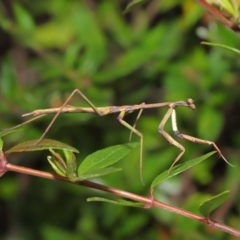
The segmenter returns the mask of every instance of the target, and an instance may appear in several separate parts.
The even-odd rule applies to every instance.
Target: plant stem
[[[203,6],[203,8],[209,12],[220,21],[226,26],[230,28],[232,30],[239,34],[240,32],[239,27],[234,21],[234,19],[227,19],[220,10],[219,10],[214,6],[213,6],[206,1],[204,0],[196,0],[199,4]]]
[[[144,203],[145,208],[156,207],[164,209],[186,217],[202,223],[209,226],[223,231],[236,236],[240,237],[240,231],[238,230],[222,224],[201,216],[195,214],[187,211],[183,209],[175,207],[169,205],[158,201],[153,198],[152,193],[150,197],[146,197],[131,193],[118,189],[102,185],[89,181],[72,182],[68,179],[64,177],[50,173],[36,170],[7,163],[5,166],[5,171],[12,171],[21,173],[35,176],[49,179],[54,180],[58,180],[62,181],[95,189],[107,192],[129,199],[139,202]]]

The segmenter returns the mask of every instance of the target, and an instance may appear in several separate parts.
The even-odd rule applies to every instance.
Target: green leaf
[[[79,151],[73,147],[70,146],[64,143],[59,142],[59,141],[48,139],[42,139],[37,145],[38,140],[33,140],[21,143],[17,145],[6,151],[6,155],[7,154],[14,152],[34,151],[44,150],[49,149],[53,149],[68,150],[74,152],[79,153]]]
[[[0,137],[2,137],[6,135],[10,134],[17,131],[21,130],[23,129],[8,129],[10,130],[6,129],[7,130],[2,129],[0,132]]]
[[[60,168],[58,164],[57,163],[56,159],[54,157],[50,156],[48,156],[47,159],[53,169],[58,175],[66,177],[64,176],[66,176],[66,172],[65,169]]]
[[[2,151],[3,145],[3,141],[0,137],[0,151]]]
[[[221,114],[213,108],[208,106],[206,106],[202,111],[198,121],[198,135],[200,138],[207,139],[217,139],[223,126],[224,118],[223,120],[223,115]]]
[[[108,67],[97,73],[93,77],[94,81],[99,82],[109,82],[115,79],[125,77],[138,69],[144,67],[145,63],[153,58],[157,55],[166,58],[170,56],[172,51],[171,49],[166,51],[167,47],[171,41],[168,37],[177,34],[170,29],[166,37],[166,26],[162,24],[155,27],[146,35],[142,37],[140,43],[119,56],[117,60],[111,63]],[[169,29],[173,28],[173,24],[168,23]],[[165,45],[167,41],[168,45]]]
[[[149,1],[150,0],[135,0],[131,2],[130,2],[125,9],[123,13],[124,14],[125,14],[131,11],[137,7],[140,6]]]
[[[101,202],[105,202],[114,204],[124,206],[132,207],[136,207],[143,208],[144,206],[144,204],[142,203],[137,203],[121,199],[120,199],[116,201],[108,199],[97,197],[90,197],[92,198],[88,198],[87,201],[90,202],[97,201]]]
[[[227,11],[231,16],[235,17],[237,14],[237,8],[235,12],[234,5],[231,4],[229,0],[222,0],[218,3],[219,5],[219,9],[224,12],[225,11]]]
[[[81,1],[81,6],[73,12],[72,18],[73,20],[71,25],[74,29],[77,36],[82,43],[85,49],[84,53],[78,56],[78,73],[85,75],[96,73],[98,68],[103,63],[106,58],[107,53],[106,36],[100,27],[99,23],[96,20],[94,14],[82,3],[85,1]]]
[[[74,156],[73,152],[64,150],[64,154],[66,159],[67,166],[66,173],[66,177],[71,178],[76,177],[76,173],[77,165],[75,154]]]
[[[40,46],[44,48],[52,48],[50,47],[60,48],[60,49],[68,45],[70,41],[70,40],[73,36],[72,33],[72,28],[69,27],[69,22],[64,22],[48,21],[43,24],[39,25],[37,25],[39,26],[33,30],[32,36],[33,40]]]
[[[75,178],[70,178],[71,181],[75,182],[84,180],[92,178],[94,178],[102,176],[113,173],[114,172],[120,171],[123,169],[119,168],[115,168],[109,167],[111,168],[95,169],[88,173]]]
[[[140,144],[138,143],[127,143],[129,144],[118,145],[112,146],[95,152],[86,157],[81,164],[78,169],[78,176],[91,173],[93,170],[103,168],[113,164],[117,162],[124,157],[133,149]]]
[[[33,20],[30,14],[19,4],[15,2],[14,1],[13,8],[16,20],[20,28],[25,31],[30,31],[34,29],[35,27],[34,21]]]
[[[9,55],[11,54],[5,54],[7,55],[3,58],[0,70],[0,80],[1,78],[0,84],[1,94],[2,92],[3,96],[9,99],[14,99],[15,95],[16,95],[17,83],[16,70],[14,67],[14,63],[13,56]]]
[[[213,46],[218,47],[224,48],[230,50],[239,54],[240,54],[240,50],[239,50],[235,48],[230,47],[222,44],[214,43],[205,42],[201,42],[201,44]]]
[[[188,161],[182,164],[179,164],[173,167],[170,173],[169,174],[168,170],[165,171],[161,174],[157,176],[154,180],[151,185],[151,188],[153,188],[161,182],[170,178],[184,171],[185,171],[190,168],[206,159],[215,153],[217,152],[215,151],[208,153],[202,156]]]
[[[57,154],[54,150],[50,149],[49,150],[52,154],[52,156],[48,156],[47,159],[55,172],[60,175],[62,176],[66,176],[66,170],[67,166],[65,162],[62,158],[62,157],[58,152]]]
[[[230,191],[227,190],[209,199],[200,205],[199,210],[202,215],[206,217],[209,217],[212,212],[226,201],[230,196]]]

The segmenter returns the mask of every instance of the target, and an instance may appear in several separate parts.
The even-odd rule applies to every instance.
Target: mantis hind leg
[[[75,89],[69,96],[60,108],[53,118],[44,132],[34,145],[36,145],[42,140],[53,124],[61,112],[64,107],[66,107],[69,102],[73,97],[76,94],[78,94],[93,110],[96,114],[100,116],[102,115],[100,111],[95,106],[79,89]],[[38,119],[48,114],[42,114],[37,116],[36,116],[26,121],[11,128],[1,129],[4,131],[9,131],[25,125]],[[29,114],[25,114],[25,116],[31,115]]]
[[[5,128],[0,130],[7,131],[14,130],[15,129],[25,125],[38,119],[46,115],[47,114],[41,114],[43,115],[36,116],[26,121],[25,121],[22,123],[10,128]]]

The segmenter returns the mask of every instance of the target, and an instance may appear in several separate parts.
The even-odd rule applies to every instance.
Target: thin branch
[[[91,188],[110,193],[129,199],[139,202],[144,203],[145,208],[156,207],[181,215],[194,220],[202,223],[209,226],[239,237],[240,237],[240,231],[225,225],[195,214],[180,208],[174,207],[156,200],[152,197],[145,197],[118,189],[102,185],[89,181],[71,182],[66,178],[61,176],[46,172],[36,170],[7,163],[8,164],[3,164],[5,168],[4,171],[12,171],[21,173],[35,176],[49,179],[54,180],[58,180],[66,182]]]
[[[232,30],[239,34],[240,32],[239,26],[234,22],[233,23],[233,19],[227,19],[219,10],[208,3],[207,1],[203,0],[194,0],[197,2],[201,5],[210,13],[220,21],[226,26]]]

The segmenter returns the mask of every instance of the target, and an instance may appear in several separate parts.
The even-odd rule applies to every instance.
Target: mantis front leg
[[[164,127],[167,121],[170,117],[171,115],[172,121],[172,125],[173,131],[176,136],[192,142],[195,142],[200,144],[204,144],[213,145],[215,149],[223,160],[231,166],[232,166],[225,158],[222,154],[220,150],[214,142],[197,138],[187,135],[179,133],[177,126],[176,117],[176,112],[174,108],[176,106],[172,105],[174,106],[170,106],[169,110],[168,110],[160,124],[158,129],[161,134],[168,140],[170,144],[172,144],[181,150],[180,154],[179,154],[170,167],[168,171],[170,172],[172,168],[180,159],[184,153],[185,152],[185,148],[171,137],[168,133],[163,130]]]
[[[172,168],[180,159],[184,153],[185,152],[185,148],[174,139],[163,129],[167,121],[174,111],[176,111],[172,108],[174,107],[170,107],[169,109],[162,120],[158,128],[158,130],[164,137],[169,143],[175,146],[181,150],[180,154],[179,154],[171,165],[168,171],[170,174],[170,172]]]
[[[197,138],[187,135],[179,133],[178,128],[177,130],[176,117],[176,113],[175,109],[173,109],[172,114],[172,124],[174,133],[176,136],[192,142],[200,144],[204,144],[213,145],[213,146],[218,153],[221,158],[228,164],[233,167],[234,167],[233,165],[229,163],[223,155],[220,150],[214,142],[202,139]]]

